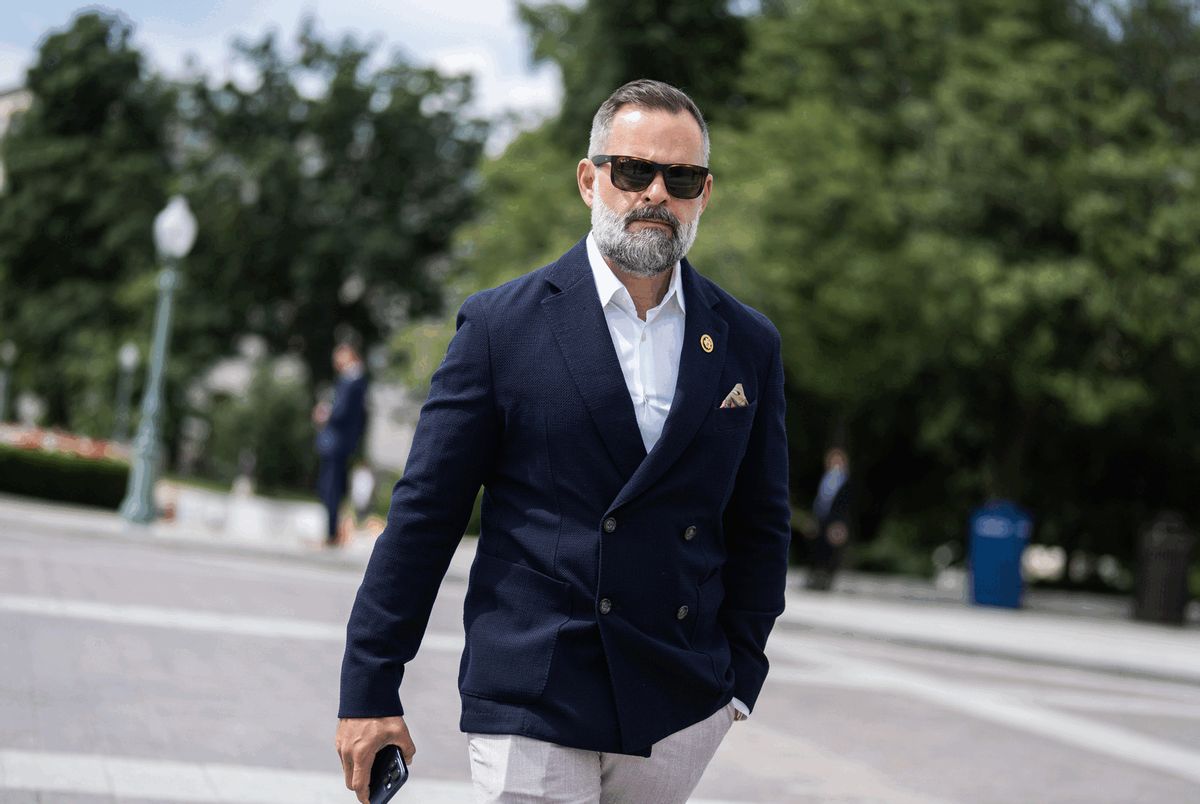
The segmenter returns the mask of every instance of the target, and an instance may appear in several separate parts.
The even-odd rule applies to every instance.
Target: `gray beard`
[[[685,224],[663,207],[637,207],[623,217],[604,204],[598,193],[593,197],[592,214],[592,231],[601,254],[616,267],[632,275],[643,277],[654,277],[670,269],[685,256],[694,242],[698,228],[699,218]],[[661,220],[671,225],[672,233],[661,232],[657,227],[647,227],[635,232],[627,231],[627,224],[637,220]]]

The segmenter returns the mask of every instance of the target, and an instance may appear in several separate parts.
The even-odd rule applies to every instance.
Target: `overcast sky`
[[[230,42],[239,35],[255,38],[274,28],[290,43],[304,15],[314,16],[321,34],[329,40],[350,32],[362,39],[379,38],[383,52],[399,48],[413,61],[456,72],[469,71],[475,75],[479,112],[491,117],[507,110],[541,114],[557,108],[559,94],[557,73],[551,68],[532,69],[528,57],[529,47],[515,12],[515,0],[177,0],[173,2],[130,0],[101,6],[119,11],[135,25],[135,42],[157,68],[170,75],[182,75],[186,54],[194,54],[208,73],[219,78],[230,77]],[[77,11],[89,5],[59,0],[11,3],[0,16],[0,90],[21,85],[40,41],[48,32],[65,27]]]

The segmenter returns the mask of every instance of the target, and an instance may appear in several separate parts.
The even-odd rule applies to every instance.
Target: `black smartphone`
[[[387,745],[376,754],[371,770],[369,786],[369,800],[371,804],[383,804],[389,801],[407,780],[409,773],[399,748],[394,745]]]

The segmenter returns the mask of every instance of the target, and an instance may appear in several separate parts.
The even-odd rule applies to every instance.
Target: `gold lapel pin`
[[[703,334],[700,339],[700,343],[703,350],[707,353],[711,353],[714,348],[714,343],[712,337],[708,334]]]

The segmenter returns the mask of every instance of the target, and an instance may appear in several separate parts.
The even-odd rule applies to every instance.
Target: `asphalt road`
[[[320,563],[76,537],[20,529],[0,534],[0,802],[350,802],[332,746],[344,623],[359,579],[357,570]],[[697,802],[1200,802],[1200,687],[923,649],[782,627],[771,638],[772,672],[751,720],[735,724],[696,793]],[[418,751],[403,801],[470,802],[465,739],[458,731],[457,666],[461,640],[461,580],[446,581],[420,655],[408,668],[403,695]]]

